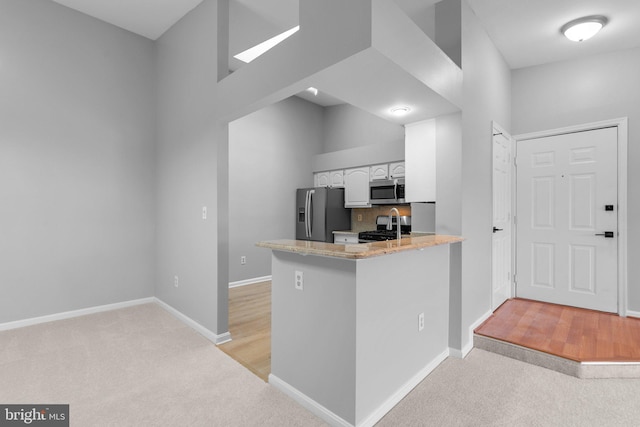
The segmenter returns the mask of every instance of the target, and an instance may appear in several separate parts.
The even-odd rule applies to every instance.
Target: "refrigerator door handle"
[[[308,226],[309,230],[309,234],[308,237],[310,238],[312,237],[313,225],[313,194],[315,194],[315,190],[309,190],[309,211],[308,209],[309,214],[308,219],[309,217]]]
[[[309,195],[309,190],[307,190],[307,194],[305,195],[304,204],[304,233],[307,238],[309,238],[309,199],[310,193]]]

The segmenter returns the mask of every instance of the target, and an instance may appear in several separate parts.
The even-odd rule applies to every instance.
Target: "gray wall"
[[[312,156],[321,152],[323,132],[323,108],[297,97],[291,97],[230,123],[229,128],[229,210],[231,214],[229,228],[230,235],[229,248],[230,259],[229,280],[233,282],[271,275],[271,251],[255,247],[256,241],[286,238],[295,239],[295,189],[313,186],[312,166]],[[246,265],[239,264],[241,255],[248,257]]]
[[[461,310],[461,328],[460,343],[456,332],[451,342],[452,348],[463,349],[470,344],[469,327],[491,309],[492,185],[492,120],[496,121],[509,131],[511,120],[511,77],[509,68],[467,3],[462,3],[462,63],[464,74],[464,109],[462,115],[462,177],[461,184],[462,234],[466,239],[462,244],[462,270],[460,295],[461,301],[452,303],[459,309],[452,308],[452,313],[457,316],[456,311]]]
[[[458,67],[461,67],[461,32],[461,14],[462,0],[442,0],[434,5],[435,11],[435,33],[433,39],[436,44],[441,48]]]
[[[365,111],[348,104],[325,107],[324,120],[324,153],[371,145],[404,142],[404,127],[382,119]]]
[[[47,0],[3,0],[0,4],[0,68],[1,72],[0,119],[0,273],[3,295],[0,299],[0,323],[153,296],[154,275],[155,179],[154,48],[152,42]]]
[[[436,219],[436,231],[439,234],[462,235],[461,201],[461,179],[462,123],[462,113],[457,113],[451,115],[441,116],[436,119],[436,196],[437,200]]]
[[[438,117],[436,121],[436,224],[436,234],[462,235],[462,113],[455,114]],[[449,343],[451,347],[461,350],[462,324],[462,289],[461,274],[462,268],[461,243],[450,244],[449,273],[449,300],[450,304],[449,317]]]
[[[274,281],[273,285],[272,352],[272,371],[274,375],[354,425],[361,424],[447,349],[448,326],[444,320],[448,315],[448,267],[449,247],[445,245],[360,260],[313,256],[277,251],[273,252]],[[304,275],[304,290],[295,290],[294,271],[302,271]],[[420,333],[417,322],[419,313],[425,314],[425,328]]]
[[[636,125],[640,120],[640,87],[639,83],[640,69],[640,48],[594,56],[588,58],[525,68],[513,71],[513,133],[518,134],[557,128],[622,117],[629,117],[628,166],[628,216],[629,220],[628,237],[629,246],[628,309],[640,312],[640,265],[634,261],[640,258],[640,224],[637,220],[640,216],[640,195],[634,189],[634,183],[640,182],[640,132]]]
[[[226,238],[218,233],[219,206],[227,210],[226,194],[218,192],[219,154],[223,166],[227,162],[225,128],[217,123],[212,115],[217,79],[216,39],[217,1],[205,0],[157,41],[158,96],[157,217],[157,273],[156,296],[206,328],[217,333],[226,332],[226,322],[224,313],[218,318],[217,306],[220,299],[218,292],[218,276],[220,269],[218,258],[218,240],[226,244]],[[202,219],[202,206],[209,208],[207,220]],[[179,278],[179,288],[173,287],[176,274]],[[222,263],[223,272],[227,270],[227,265]],[[221,293],[227,287],[220,286]]]

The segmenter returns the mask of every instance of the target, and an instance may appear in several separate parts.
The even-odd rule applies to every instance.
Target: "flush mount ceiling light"
[[[571,21],[561,27],[561,33],[565,35],[570,40],[576,42],[580,42],[588,39],[592,37],[604,27],[608,21],[606,17],[599,15],[594,15],[581,18]]]
[[[311,93],[315,96],[319,95],[318,94],[318,89],[314,87],[310,87],[305,90]]]
[[[272,48],[299,30],[301,26],[296,26],[259,44],[240,53],[233,57],[247,63],[252,61],[256,58]]]
[[[410,112],[412,110],[407,106],[397,106],[399,107],[395,107],[390,110],[391,113],[397,116],[402,116]]]

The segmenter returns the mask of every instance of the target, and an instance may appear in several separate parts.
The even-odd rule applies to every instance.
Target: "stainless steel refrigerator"
[[[297,215],[296,224],[296,240],[303,240],[320,241],[333,243],[333,231],[341,231],[350,230],[351,226],[351,210],[344,207],[344,188],[335,188],[320,187],[316,188],[297,189],[296,206],[296,211]]]

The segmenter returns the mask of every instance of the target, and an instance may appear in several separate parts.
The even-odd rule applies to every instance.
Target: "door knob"
[[[603,233],[597,233],[594,235],[599,236],[603,236],[606,238],[614,238],[614,234],[616,234],[612,231],[606,231]]]
[[[499,231],[503,231],[503,229],[498,228],[494,226],[493,229],[493,233],[495,233]]]

